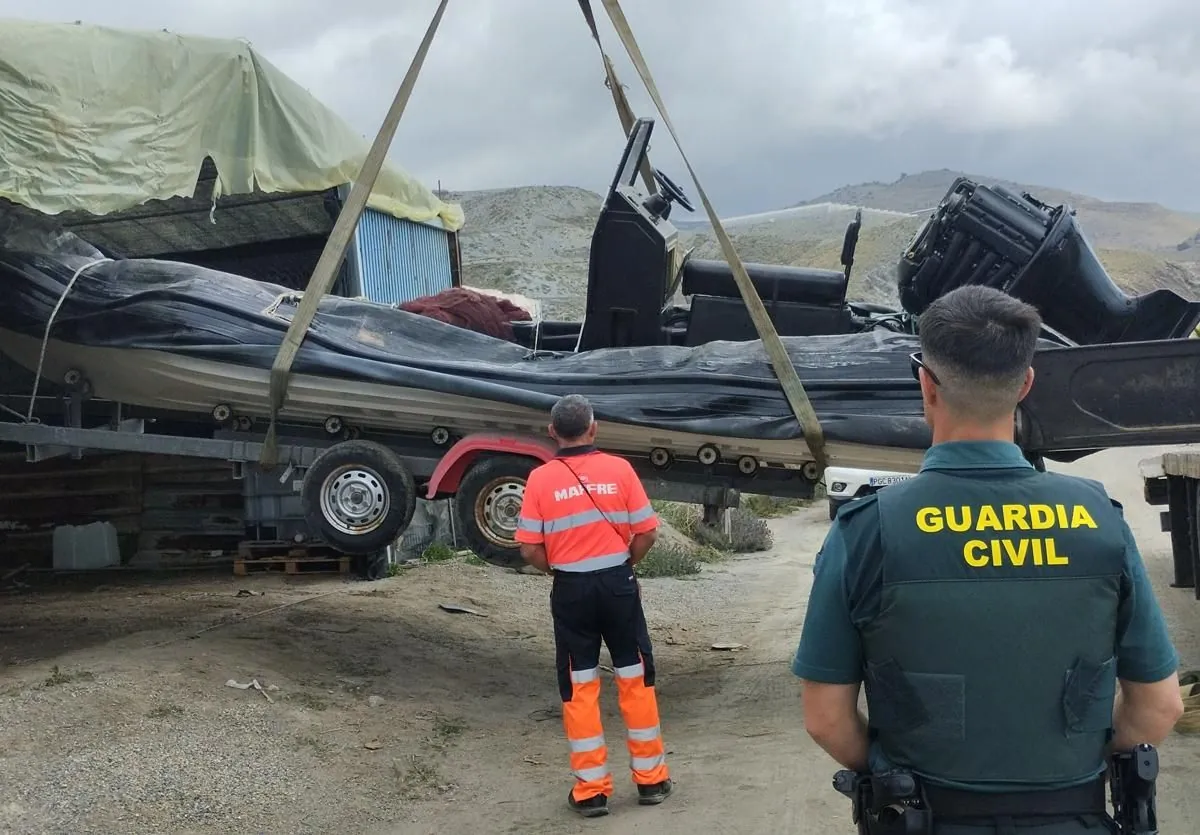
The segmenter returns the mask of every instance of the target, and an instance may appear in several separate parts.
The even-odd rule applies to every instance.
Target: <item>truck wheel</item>
[[[537,463],[532,459],[512,454],[482,458],[475,462],[463,477],[455,496],[455,509],[459,525],[470,549],[483,560],[495,566],[513,568],[524,565],[515,536],[527,477]]]
[[[351,555],[365,555],[382,550],[394,542],[412,520],[416,503],[416,490],[413,475],[397,454],[381,444],[369,441],[355,440],[335,444],[320,455],[308,470],[303,481],[301,495],[305,519],[311,532],[341,551]]]

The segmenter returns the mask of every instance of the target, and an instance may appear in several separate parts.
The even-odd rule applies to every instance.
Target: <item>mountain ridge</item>
[[[1097,245],[1146,249],[1163,253],[1184,252],[1179,246],[1200,234],[1200,213],[1177,210],[1151,201],[1109,201],[1057,187],[1024,184],[991,175],[970,174],[950,169],[934,169],[911,175],[904,174],[890,183],[875,181],[851,184],[797,203],[795,207],[825,203],[840,203],[866,206],[876,209],[928,214],[935,207],[957,178],[965,177],[984,185],[998,185],[1018,194],[1028,192],[1035,198],[1050,205],[1068,204],[1076,210],[1076,215],[1087,236]]]
[[[522,186],[442,193],[441,197],[461,203],[467,222],[460,234],[465,284],[525,294],[541,301],[547,318],[579,319],[583,312],[591,235],[603,202],[601,194],[577,186]],[[905,213],[922,200],[931,212],[960,172],[943,169],[902,177],[890,184],[860,182],[782,209],[722,219],[743,261],[838,269],[843,235],[858,206],[863,208],[863,221],[848,293],[852,300],[896,304],[895,268],[907,245],[930,212]],[[1077,220],[1116,283],[1131,294],[1162,287],[1200,298],[1200,217],[1148,203],[1113,202],[1065,191],[1028,186],[995,178],[971,177],[979,183],[1000,184],[1020,193],[1026,191],[1047,204],[1068,203],[1076,209]],[[696,258],[724,258],[702,212],[688,216],[675,207],[673,217],[682,240]],[[1191,238],[1195,244],[1180,248]]]

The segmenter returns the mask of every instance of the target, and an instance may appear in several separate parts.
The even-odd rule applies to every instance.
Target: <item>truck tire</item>
[[[470,549],[483,560],[498,567],[518,568],[524,565],[515,536],[527,477],[538,462],[528,457],[513,455],[499,455],[479,458],[465,474],[456,492],[454,502],[458,525]]]
[[[387,550],[380,550],[367,554],[353,555],[352,567],[356,576],[365,581],[375,581],[383,579],[388,576],[389,570],[388,554]]]
[[[302,484],[301,495],[305,519],[310,531],[337,549],[349,555],[368,555],[385,549],[397,539],[411,521],[416,505],[416,488],[412,473],[396,453],[379,443],[360,440],[349,440],[333,445],[320,455],[306,473]]]

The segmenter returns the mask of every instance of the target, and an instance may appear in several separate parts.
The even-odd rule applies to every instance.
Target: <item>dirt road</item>
[[[771,522],[777,546],[770,552],[721,563],[693,579],[642,580],[657,656],[664,731],[678,790],[661,808],[638,808],[631,785],[621,778],[610,817],[596,821],[577,820],[564,806],[570,781],[552,667],[547,580],[459,562],[422,566],[379,583],[215,576],[95,582],[0,599],[0,833],[325,833],[571,833],[850,833],[847,804],[828,785],[834,765],[810,742],[801,725],[797,684],[789,671],[811,578],[811,561],[828,524],[819,505]],[[1142,503],[1135,463],[1146,451],[1119,451],[1065,469],[1102,477],[1126,507],[1171,618],[1185,666],[1200,667],[1200,607],[1186,591],[1169,589],[1169,553],[1154,510]],[[1200,739],[1175,736],[1164,749],[1159,808],[1164,832],[1177,831],[1200,814],[1194,787],[1200,773]],[[625,760],[611,681],[605,695],[611,759],[619,774]],[[484,616],[443,612],[438,603],[464,604]],[[713,652],[713,642],[741,642],[742,651]],[[258,680],[265,692],[225,685]]]

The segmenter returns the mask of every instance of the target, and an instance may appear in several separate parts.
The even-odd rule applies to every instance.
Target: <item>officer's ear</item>
[[[924,403],[928,406],[932,406],[936,404],[938,400],[938,392],[937,387],[926,368],[921,368],[919,371],[919,381]]]
[[[1033,368],[1029,367],[1026,371],[1025,379],[1019,393],[1018,402],[1024,399],[1029,393],[1033,385],[1035,373]]]
[[[553,440],[557,441],[558,439],[556,434],[552,423],[547,425],[547,430],[549,437]]]

